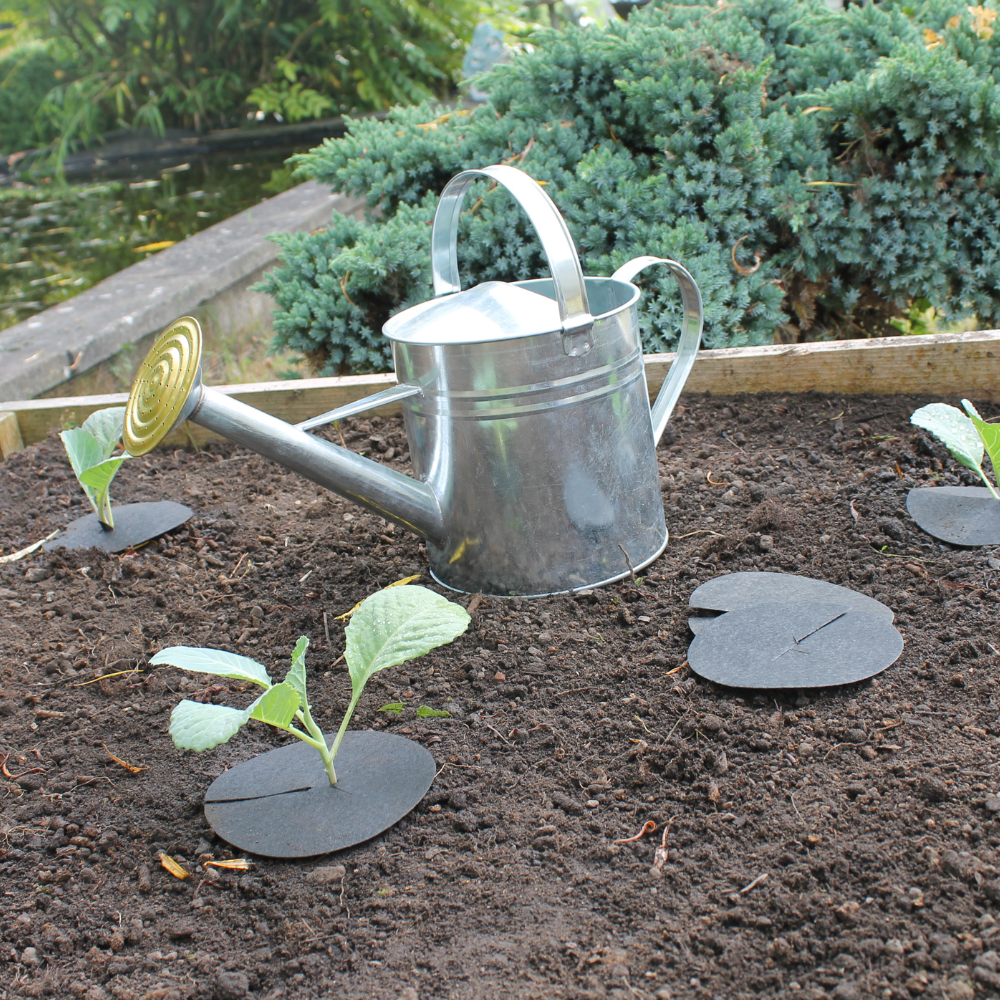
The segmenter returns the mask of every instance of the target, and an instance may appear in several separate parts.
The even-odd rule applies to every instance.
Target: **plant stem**
[[[302,722],[314,739],[307,741],[317,749],[324,763],[331,785],[337,785],[337,778],[333,763],[336,750],[336,743],[332,751],[327,746],[325,736],[312,718],[309,705],[307,703],[302,712]]]
[[[981,479],[994,498],[1000,501],[1000,494],[989,481],[981,467],[976,470],[978,472]]]
[[[313,747],[322,754],[324,747],[323,739],[317,739],[310,735],[308,735],[295,727],[290,725],[286,731],[290,733],[309,745]]]
[[[330,752],[330,765],[331,767],[354,711],[360,698],[362,691],[359,690],[353,693],[352,698],[346,711]]]

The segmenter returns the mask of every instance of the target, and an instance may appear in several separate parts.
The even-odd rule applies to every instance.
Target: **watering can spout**
[[[398,386],[363,401],[362,405],[351,404],[298,425],[288,423],[200,383],[201,330],[196,320],[186,317],[173,323],[157,340],[139,371],[128,400],[124,433],[125,448],[133,455],[146,454],[183,420],[189,420],[274,461],[312,481],[434,542],[445,535],[440,503],[429,486],[307,432],[311,429],[420,391],[410,386]]]

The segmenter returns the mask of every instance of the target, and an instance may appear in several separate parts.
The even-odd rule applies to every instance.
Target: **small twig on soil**
[[[148,766],[138,765],[133,765],[120,758],[115,755],[103,744],[101,744],[111,759],[132,774],[138,774],[145,770],[149,770]]]
[[[634,714],[633,721],[637,721],[642,727],[645,732],[649,735],[655,735],[646,725],[640,716]]]
[[[668,860],[667,841],[670,830],[675,818],[671,818],[664,827],[660,844],[655,851],[653,868],[657,871],[662,871],[663,867]]]
[[[832,746],[823,759],[826,761],[835,750],[845,746],[851,746],[855,747],[862,746],[868,741],[866,740],[861,743],[845,742],[839,743]]]
[[[673,734],[676,730],[679,725],[691,710],[689,707],[678,719],[675,723],[670,732],[666,737],[666,741],[669,741]]]
[[[625,557],[632,583],[636,586],[636,576],[629,554],[619,542],[618,547],[622,552]]]
[[[645,994],[636,989],[628,982],[627,978],[623,977],[622,980],[624,986],[632,995],[640,1000],[644,1000]]]
[[[873,731],[877,732],[884,732],[898,727],[903,725],[903,721],[901,720],[884,726]]]
[[[557,692],[555,696],[559,697],[573,693],[577,693],[592,690],[594,686],[587,686],[583,687],[565,690],[563,691]]]
[[[675,540],[679,540],[701,534],[710,534],[719,537],[725,537],[721,533],[713,531],[709,529],[699,529],[682,535],[674,536]]]
[[[794,794],[790,793],[789,797],[794,810],[796,814],[800,821],[805,822],[805,821],[798,809],[797,805],[794,799]]]
[[[706,476],[706,480],[710,485],[717,486],[727,486],[731,485],[729,481],[718,482],[718,483],[712,480],[712,470],[708,470]]]
[[[125,675],[129,675],[144,672],[139,668],[133,668],[133,669],[109,673],[93,679],[73,685],[75,687],[80,687],[95,683],[99,681]]]
[[[745,449],[728,437],[726,430],[721,433],[722,438],[729,444],[745,454]]]
[[[497,735],[501,740],[508,745],[510,745],[510,741],[499,731],[492,726],[485,722],[480,719],[480,723]]]
[[[0,763],[0,770],[4,776],[12,780],[16,780],[28,774],[35,773],[46,773],[45,768],[31,768],[17,774],[11,774],[7,768],[7,762],[11,754],[9,753],[3,756],[3,760]]]
[[[817,422],[814,426],[819,426],[824,423],[837,420],[844,416],[845,411],[842,411],[835,416],[828,417],[821,420]]]
[[[689,661],[685,660],[683,663],[667,672],[666,676],[671,676],[677,673],[689,665]]]
[[[31,554],[43,546],[48,541],[56,537],[60,533],[58,528],[46,537],[18,551],[5,556],[0,557],[0,565],[18,561]]]
[[[617,840],[612,843],[615,845],[620,845],[639,841],[644,836],[648,833],[656,832],[656,823],[652,820],[647,820],[637,834],[631,837]]]
[[[750,891],[769,878],[769,873],[764,873],[755,878],[750,883],[740,890],[740,894],[744,894]]]

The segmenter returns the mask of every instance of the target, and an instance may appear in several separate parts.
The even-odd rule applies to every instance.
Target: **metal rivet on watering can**
[[[135,454],[161,440],[170,422],[186,418],[262,454],[426,538],[431,574],[450,589],[506,596],[534,596],[596,586],[621,579],[651,563],[668,543],[655,451],[698,351],[703,317],[700,293],[691,275],[677,262],[654,257],[637,257],[608,278],[584,277],[570,233],[553,201],[529,175],[506,165],[460,172],[443,188],[431,235],[434,298],[390,318],[383,330],[392,343],[398,386],[293,426],[199,384],[196,354],[158,342],[133,389],[128,408],[135,416]],[[505,188],[527,213],[539,236],[551,277],[511,283],[491,281],[462,291],[457,262],[458,221],[467,189],[483,177]],[[646,385],[637,310],[640,292],[631,279],[653,264],[666,266],[680,286],[684,314],[676,359],[651,409]],[[415,478],[410,478],[308,433],[311,429],[391,403],[402,406]]]

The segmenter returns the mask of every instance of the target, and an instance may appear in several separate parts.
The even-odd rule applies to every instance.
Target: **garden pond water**
[[[290,172],[282,163],[297,149],[283,148],[262,153],[230,152],[181,163],[144,178],[65,185],[18,185],[0,190],[0,329],[7,328],[67,299],[136,262],[292,186]]]

